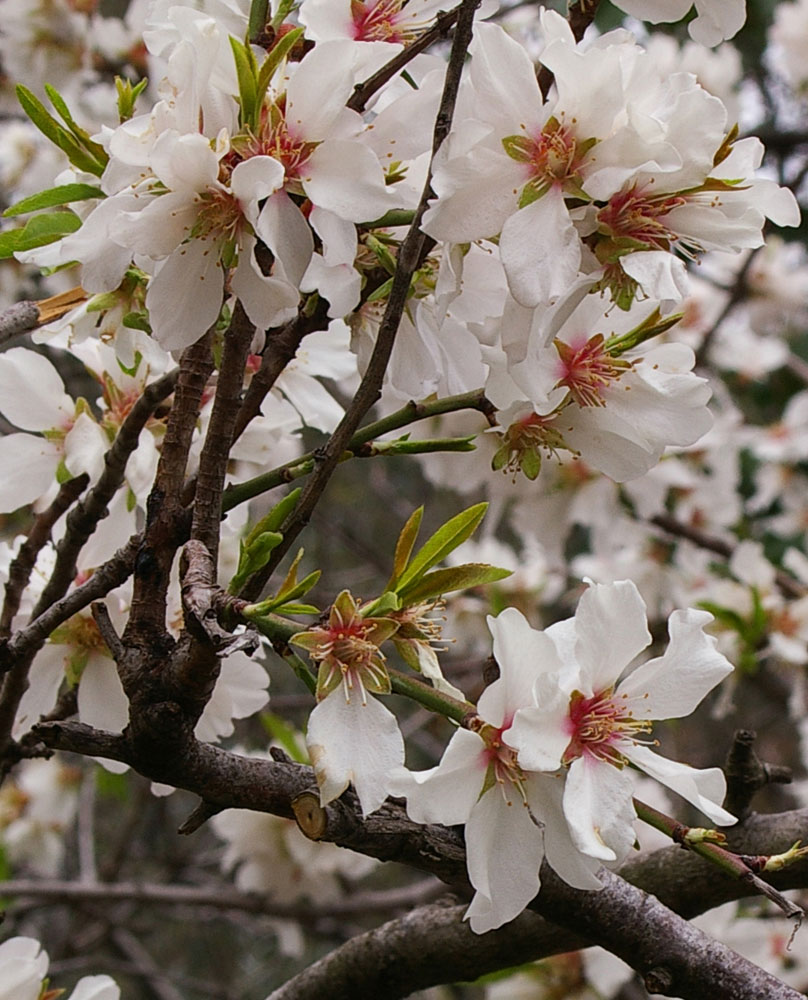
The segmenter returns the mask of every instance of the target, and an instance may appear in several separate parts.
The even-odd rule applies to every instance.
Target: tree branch
[[[247,581],[242,594],[249,601],[257,598],[274,570],[307,523],[345,448],[365,415],[378,399],[410,288],[412,277],[432,243],[420,229],[421,220],[432,192],[431,183],[432,170],[431,163],[422,195],[411,226],[400,248],[389,298],[367,369],[354,398],[340,423],[318,456],[318,466],[306,485],[294,510],[282,527],[283,541],[274,551],[267,565]],[[442,96],[433,134],[432,160],[449,132],[464,62],[472,35],[474,15],[480,0],[463,0],[460,9]]]

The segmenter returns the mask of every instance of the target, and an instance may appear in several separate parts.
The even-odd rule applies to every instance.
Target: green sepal
[[[441,561],[451,552],[468,539],[478,526],[484,516],[489,504],[483,501],[466,509],[449,520],[434,533],[421,548],[397,581],[395,591],[400,594],[404,588],[421,578],[427,570]]]
[[[148,314],[134,311],[124,315],[121,321],[123,327],[140,330],[148,334],[151,334],[151,326],[149,321]]]
[[[529,481],[535,481],[541,470],[542,458],[537,448],[527,448],[521,453],[519,461],[519,466],[521,471]]]
[[[496,782],[496,778],[493,765],[488,766],[478,800],[479,801],[485,793],[495,786]]]
[[[533,156],[535,148],[535,142],[525,135],[516,134],[504,137],[501,141],[506,154],[511,158],[519,162],[530,162]]]
[[[40,247],[56,241],[67,235],[76,231],[81,227],[81,221],[75,213],[68,209],[61,209],[55,212],[37,215],[33,217],[22,227],[0,233],[0,259],[9,259],[14,253]]]
[[[389,275],[394,276],[396,269],[396,260],[386,245],[372,234],[368,233],[365,238],[364,242],[378,260],[380,264]]]
[[[550,190],[550,183],[539,178],[532,178],[524,186],[519,196],[518,205],[520,209],[526,207],[542,197]]]
[[[683,317],[683,313],[677,313],[663,318],[658,306],[652,314],[636,327],[624,334],[612,336],[604,343],[604,351],[614,358],[628,350],[638,346],[648,340],[665,332],[677,324]]]
[[[408,606],[439,597],[444,594],[496,582],[512,575],[512,571],[492,566],[488,564],[471,563],[442,569],[429,573],[413,584],[400,590],[399,594],[403,606]]]
[[[115,83],[117,94],[117,104],[120,124],[127,121],[133,116],[136,101],[148,84],[148,79],[144,78],[134,85],[127,79],[116,76]]]
[[[9,207],[3,213],[3,217],[11,217],[48,208],[60,206],[74,202],[94,198],[106,198],[101,188],[91,185],[80,183],[55,186],[25,198]]]
[[[57,482],[60,486],[74,478],[73,474],[69,471],[63,459],[60,461],[56,469],[55,476]]]

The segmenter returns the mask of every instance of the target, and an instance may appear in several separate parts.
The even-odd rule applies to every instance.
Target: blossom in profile
[[[388,795],[390,774],[404,762],[404,744],[396,717],[371,694],[389,694],[391,684],[380,645],[398,630],[398,623],[388,618],[363,617],[359,605],[348,591],[343,591],[334,602],[327,623],[295,635],[290,642],[307,650],[311,659],[318,664],[317,705],[309,719],[307,745],[320,789],[321,804],[325,805],[341,795],[351,782],[355,787],[364,816],[378,809]]]

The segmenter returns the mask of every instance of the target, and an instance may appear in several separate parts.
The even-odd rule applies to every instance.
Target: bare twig
[[[414,57],[424,51],[438,40],[446,37],[457,20],[462,4],[450,10],[438,12],[434,24],[361,84],[357,84],[351,97],[347,103],[347,107],[358,112],[363,111],[368,100],[411,61]]]
[[[23,592],[28,583],[39,553],[50,539],[51,530],[56,521],[63,515],[88,485],[89,477],[85,473],[68,481],[61,486],[56,497],[49,506],[37,516],[26,538],[9,567],[7,581],[5,585],[5,598],[0,619],[0,640],[7,639],[10,634],[12,621],[19,609]]]

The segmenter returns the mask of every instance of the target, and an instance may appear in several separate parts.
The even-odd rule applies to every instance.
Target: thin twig
[[[399,250],[396,270],[386,308],[367,369],[354,398],[340,423],[325,446],[318,455],[318,466],[306,485],[295,509],[282,527],[283,541],[275,550],[267,566],[248,580],[243,592],[245,598],[252,601],[258,596],[276,567],[307,523],[346,447],[365,415],[378,399],[410,288],[412,277],[423,258],[423,254],[434,245],[420,229],[421,219],[432,194],[430,167],[422,195],[412,224]],[[466,54],[472,37],[474,16],[480,0],[464,0],[459,13],[442,96],[433,134],[432,160],[449,132]]]
[[[22,595],[28,583],[39,553],[50,539],[52,526],[69,508],[88,485],[89,479],[88,474],[84,473],[62,484],[56,497],[48,507],[37,516],[27,536],[9,567],[7,581],[5,585],[5,598],[0,619],[0,640],[10,637],[12,620],[19,610]]]

